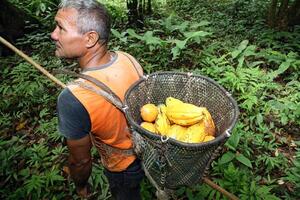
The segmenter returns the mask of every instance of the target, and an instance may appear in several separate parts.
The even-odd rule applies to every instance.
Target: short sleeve
[[[79,139],[89,134],[89,133],[91,129],[91,123],[89,115],[87,111],[83,105],[81,103],[71,92],[68,88],[65,88],[60,94],[58,98],[57,104],[58,120],[58,129],[61,134],[68,139]]]

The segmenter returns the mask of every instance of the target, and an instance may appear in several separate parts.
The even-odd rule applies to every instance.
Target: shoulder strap
[[[100,90],[90,85],[83,82],[77,81],[72,82],[72,84],[78,85],[81,87],[96,93],[100,95],[115,106],[123,112],[124,106],[121,99],[107,86],[105,84],[93,77],[85,74],[79,74],[75,72],[63,69],[59,69],[61,70],[55,70],[69,75],[80,78],[84,79],[94,84],[102,90]]]
[[[125,149],[120,149],[109,145],[100,140],[96,140],[96,139],[92,133],[90,133],[90,137],[92,142],[94,145],[98,150],[102,158],[107,159],[114,153],[122,154],[126,156],[134,155],[135,153],[133,148]]]

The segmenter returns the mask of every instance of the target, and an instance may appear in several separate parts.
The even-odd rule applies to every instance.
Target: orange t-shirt
[[[103,165],[110,171],[121,171],[126,169],[135,159],[135,155],[125,155],[119,152],[112,152],[108,153],[96,144],[99,143],[104,143],[112,147],[120,149],[130,149],[133,145],[125,116],[122,112],[100,95],[76,85],[68,85],[68,88],[71,92],[81,103],[89,114],[91,124],[91,128],[90,132],[95,145],[99,151]],[[94,77],[99,80],[111,89],[114,93],[118,95],[123,102],[125,93],[130,86],[140,78],[139,74],[142,75],[142,69],[138,62],[131,56],[123,52],[115,52],[114,57],[108,64],[93,68],[89,68],[81,73]],[[98,89],[98,87],[88,81],[81,79],[77,79]]]

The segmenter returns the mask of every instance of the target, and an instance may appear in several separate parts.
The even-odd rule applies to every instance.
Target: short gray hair
[[[77,25],[79,32],[79,33],[83,34],[88,32],[91,31],[96,31],[99,35],[100,37],[99,42],[103,42],[104,44],[108,44],[110,34],[111,22],[110,16],[106,8],[100,3],[96,0],[61,0],[61,4],[60,2],[59,7],[60,9],[67,8],[73,8],[77,10],[78,12]]]

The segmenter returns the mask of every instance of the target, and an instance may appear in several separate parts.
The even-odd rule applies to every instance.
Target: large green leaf
[[[243,40],[240,44],[237,50],[234,50],[231,54],[233,59],[237,58],[243,51],[247,46],[249,42],[248,40]]]
[[[144,34],[143,39],[146,43],[148,45],[152,44],[153,45],[161,45],[162,43],[161,39],[157,37],[153,36],[153,31],[148,31]]]
[[[241,137],[240,134],[236,133],[235,133],[231,135],[226,143],[226,146],[235,151],[239,143],[240,137]]]
[[[251,161],[242,154],[238,154],[236,157],[237,160],[243,164],[250,168],[252,168],[252,166]]]
[[[223,164],[227,163],[231,161],[235,158],[235,154],[231,152],[227,152],[224,154],[223,155],[219,161],[219,164]]]

